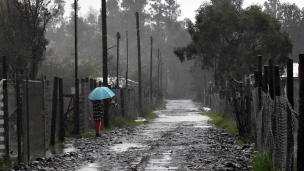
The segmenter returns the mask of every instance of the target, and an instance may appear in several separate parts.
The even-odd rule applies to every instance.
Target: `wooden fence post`
[[[275,80],[274,78],[275,82],[274,80],[275,84],[275,96],[281,96],[281,92],[280,79],[280,75],[279,66],[275,66],[274,69],[274,74],[275,78],[274,76]]]
[[[269,75],[268,79],[269,87],[269,92],[270,96],[274,101],[274,95],[275,97],[274,92],[274,70],[273,63],[272,59],[269,59]]]
[[[253,139],[252,138],[252,127],[251,112],[251,98],[250,83],[250,79],[247,79],[246,82],[246,110],[247,116],[246,114],[247,120],[247,130],[248,128],[247,136],[249,136],[249,140]]]
[[[258,71],[254,71],[254,78],[255,82],[254,87],[257,88],[258,86]]]
[[[95,78],[93,81],[93,85],[94,89],[93,87],[94,90],[97,86],[97,80]]]
[[[2,64],[3,70],[3,79],[5,79],[3,83],[3,102],[4,122],[4,127],[5,133],[4,131],[5,143],[5,156],[3,156],[7,159],[9,159],[9,152],[10,150],[9,145],[10,139],[9,134],[10,136],[9,127],[9,122],[8,105],[8,97],[7,80],[7,69],[6,60],[6,56],[3,56]]]
[[[268,74],[269,68],[268,66],[264,66],[264,79],[263,90],[266,94],[268,91],[268,86],[269,86],[268,82],[269,72]]]
[[[291,110],[288,106],[287,111],[287,137],[289,144],[288,142],[287,149],[287,155],[286,160],[287,158],[287,164],[286,168],[290,170],[295,170],[293,169],[294,165],[294,139],[292,127],[292,115],[291,111],[294,107],[294,94],[293,71],[293,61],[292,59],[288,59],[287,64],[287,80],[286,84],[287,92],[287,97],[288,101],[290,104]]]
[[[90,79],[90,90],[91,92],[94,88],[94,86],[93,79]]]
[[[304,54],[300,54],[299,57],[299,109],[298,134],[298,141],[297,160],[297,170],[304,170],[304,162],[303,164],[304,158]]]
[[[59,130],[59,141],[64,142],[65,136],[65,121],[64,108],[63,91],[63,79],[61,78],[59,78],[59,113],[60,117]]]
[[[53,89],[52,106],[52,111],[51,126],[51,130],[50,145],[53,146],[55,145],[55,141],[56,127],[56,123],[57,107],[57,102],[58,86],[58,77],[54,77]]]
[[[21,152],[22,146],[21,148],[22,140],[22,110],[22,106],[20,94],[20,70],[17,69],[16,80],[16,85],[17,93],[16,91],[17,111],[17,129],[18,145],[18,162],[21,162],[22,160],[22,150]]]
[[[125,89],[121,88],[120,91],[120,99],[121,113],[124,118],[125,116],[125,107],[124,102],[125,98],[124,100],[124,95]]]
[[[258,57],[258,89],[259,93],[258,91],[259,95],[259,109],[261,109],[262,103],[262,91],[261,93],[262,87],[262,57],[260,54]]]

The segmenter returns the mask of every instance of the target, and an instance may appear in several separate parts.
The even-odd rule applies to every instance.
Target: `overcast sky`
[[[201,4],[208,0],[177,0],[181,7],[180,6],[182,13],[181,20],[185,18],[186,17],[192,19],[190,20],[194,20],[195,14],[195,10],[197,10]],[[99,10],[101,5],[101,0],[78,0],[78,2],[81,8],[80,13],[79,11],[80,16],[85,16],[87,13],[89,8],[91,7],[94,9]],[[254,3],[257,4],[257,3],[262,5],[266,0],[244,0],[243,8],[244,7],[246,7]],[[304,0],[280,0],[281,3],[285,2],[294,3],[300,7],[298,8],[303,8],[304,6]],[[73,1],[75,0],[65,0],[66,2],[65,11],[66,9],[66,15],[70,15],[69,14],[71,10],[71,3],[75,2]]]

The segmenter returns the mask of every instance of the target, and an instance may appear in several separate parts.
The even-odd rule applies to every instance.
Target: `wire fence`
[[[298,121],[299,116],[298,111],[293,109],[287,99],[286,95],[280,96],[276,96],[273,100],[268,93],[261,92],[261,104],[259,100],[259,89],[255,88],[248,94],[240,97],[228,98],[221,98],[219,94],[213,93],[205,96],[204,99],[205,105],[210,106],[212,110],[222,115],[229,115],[236,123],[239,131],[239,135],[247,142],[255,142],[260,154],[271,153],[273,166],[273,170],[293,170],[296,168],[297,138],[298,127],[299,119]],[[292,122],[290,122],[292,131],[291,135],[288,135],[288,116],[290,116]]]
[[[9,139],[7,140],[3,138],[4,126],[0,123],[0,152],[3,156],[5,153],[4,147],[5,141],[9,141],[10,157],[18,157],[18,161],[26,162],[39,157],[43,157],[51,154],[54,151],[49,151],[51,148],[52,137],[54,137],[57,142],[60,138],[60,133],[64,131],[65,135],[71,135],[75,125],[73,118],[73,114],[74,96],[72,91],[72,87],[65,87],[63,94],[64,130],[61,130],[60,124],[61,120],[60,105],[60,97],[56,96],[54,99],[54,92],[54,80],[47,80],[29,81],[21,80],[19,89],[13,81],[10,81],[6,90],[8,94],[8,103],[9,129]],[[109,113],[109,120],[115,120],[115,117],[120,116],[126,119],[135,119],[140,116],[143,116],[137,111],[138,103],[140,102],[147,106],[153,107],[156,103],[156,98],[155,94],[151,99],[149,91],[143,91],[145,92],[141,99],[139,99],[137,87],[113,89],[112,90],[116,95],[110,100]],[[88,97],[89,93],[96,87],[96,80],[90,81],[89,83],[88,79],[83,79],[79,85],[80,89],[79,98],[79,127],[80,133],[83,133],[90,129],[94,128],[94,124],[92,121],[92,104]],[[3,110],[3,103],[0,102],[0,122]],[[2,87],[0,82],[0,100],[3,101]],[[54,135],[52,135],[52,130],[53,126],[55,131]],[[57,107],[53,106],[57,103]],[[17,121],[23,121],[20,123]]]

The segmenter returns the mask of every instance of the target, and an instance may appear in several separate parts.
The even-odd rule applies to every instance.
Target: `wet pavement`
[[[209,117],[198,114],[201,112],[191,100],[168,100],[166,110],[160,110],[154,112],[160,116],[148,124],[143,124],[135,128],[125,128],[117,130],[104,134],[99,138],[87,138],[72,140],[72,146],[66,149],[66,153],[52,157],[40,158],[31,164],[18,166],[20,170],[67,170],[90,171],[115,171],[129,171],[142,170],[153,171],[157,170],[161,171],[174,170],[178,171],[197,170],[214,170],[218,171],[235,170],[251,170],[250,162],[255,153],[251,151],[249,145],[245,145],[241,147],[234,145],[236,138],[227,134],[222,130],[216,128],[208,123]]]

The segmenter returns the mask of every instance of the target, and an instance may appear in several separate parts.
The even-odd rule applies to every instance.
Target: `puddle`
[[[173,116],[163,115],[159,115],[159,118],[157,118],[152,122],[200,122],[204,121],[207,122],[210,118],[210,117],[198,114],[187,114],[189,115],[181,116]]]
[[[86,166],[84,166],[77,170],[75,171],[98,171],[102,169],[101,166],[98,166],[97,163],[91,163]]]
[[[75,152],[79,150],[74,147],[73,146],[72,144],[68,144],[63,150],[62,148],[62,153],[64,153]]]
[[[147,148],[147,146],[135,143],[125,143],[121,144],[116,144],[109,149],[116,152],[122,152],[126,151],[130,149],[135,150],[140,150],[144,148]]]
[[[76,148],[72,146],[74,145],[70,144],[66,144],[65,143],[64,148],[61,149],[51,150],[46,151],[46,157],[51,157],[57,154],[63,154],[72,152],[76,152],[79,150]]]
[[[193,126],[196,128],[212,128],[212,126],[198,125]]]
[[[152,157],[148,163],[146,168],[143,170],[177,170],[178,168],[179,167],[170,166],[171,160],[171,151],[163,153],[160,154],[157,154],[153,156]]]

